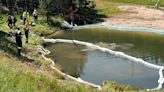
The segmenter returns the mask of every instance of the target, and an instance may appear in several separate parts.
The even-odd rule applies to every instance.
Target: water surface
[[[76,46],[69,44],[61,44],[57,43],[59,44],[49,44],[47,48],[53,52],[47,57],[50,57],[56,61],[56,63],[62,67],[61,70],[64,72],[76,77],[80,77],[83,79],[96,84],[100,84],[105,80],[110,80],[118,82],[122,84],[127,84],[139,87],[146,88],[152,88],[157,86],[158,75],[158,71],[133,62],[123,58],[117,57],[113,55],[95,50],[96,51],[80,51],[87,48],[84,46]],[[164,67],[164,35],[154,34],[155,33],[139,32],[132,32],[128,31],[126,32],[111,30],[101,29],[82,29],[84,30],[80,30],[65,32],[59,32],[55,35],[51,37],[56,38],[60,38],[75,39],[83,41],[91,42],[117,51],[121,51],[129,55],[140,58],[144,59],[145,61],[159,65],[163,65]]]

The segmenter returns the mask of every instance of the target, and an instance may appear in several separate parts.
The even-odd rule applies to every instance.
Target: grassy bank
[[[21,61],[4,54],[0,50],[0,56],[1,60],[0,71],[1,76],[0,77],[1,84],[0,85],[0,91],[3,92],[116,92],[120,91],[139,92],[145,92],[143,91],[133,91],[137,89],[135,89],[129,86],[123,86],[117,83],[113,82],[109,82],[107,81],[103,83],[103,90],[101,91],[94,88],[89,87],[78,83],[73,81],[64,79],[65,80],[63,80],[56,76],[56,72],[54,72],[50,70],[46,69],[48,70],[41,69],[37,67],[36,66],[24,61],[24,62]]]
[[[155,6],[155,5],[157,1],[158,0],[95,0],[96,4],[96,9],[97,9],[99,14],[104,14],[102,15],[110,16],[116,14],[121,13],[121,11],[117,6],[121,4],[131,4],[142,5],[151,6]],[[164,0],[160,0],[159,5],[160,7],[164,7]]]
[[[145,5],[153,5],[154,6],[158,0],[102,0],[105,1],[117,3],[127,3],[132,4]],[[160,6],[164,6],[164,1],[162,0],[160,0]]]
[[[63,19],[59,17],[55,16],[51,17],[51,24],[49,25],[47,25],[46,21],[46,17],[41,15],[38,17],[38,21],[37,26],[31,26],[30,28],[30,32],[33,33],[40,35],[40,34],[44,35],[48,35],[54,32],[55,31],[59,30],[58,27],[62,21]],[[8,26],[7,25],[7,21],[8,17],[7,14],[0,14],[0,16],[3,18],[0,18],[0,29],[6,32],[7,33],[9,33],[9,29],[10,30]],[[20,15],[16,15],[17,21],[16,25],[21,27],[22,32],[23,30],[23,29],[25,26],[21,23],[19,19]],[[30,16],[30,21],[33,22],[32,20],[34,19],[31,17]]]
[[[0,52],[1,63],[0,68],[0,82],[1,80],[0,91],[3,92],[37,92],[35,91],[45,92],[47,91],[52,92],[51,90],[53,89],[54,91],[57,86],[55,78],[46,76],[47,73],[42,71],[27,63],[23,63],[20,61],[6,55],[2,54],[2,52]],[[51,78],[51,80],[47,80],[50,78]]]
[[[109,1],[99,0],[95,0],[96,4],[96,9],[97,9],[99,14],[102,14],[108,16],[120,13],[121,11],[117,8],[117,4],[108,2]]]
[[[30,59],[26,57],[18,57],[17,54],[17,47],[15,41],[15,37],[13,36],[9,36],[9,29],[6,22],[7,18],[7,16],[3,15],[3,19],[1,19],[0,28],[0,59],[1,57],[0,64],[1,62],[0,69],[0,83],[1,81],[0,88],[0,92],[97,92],[97,90],[84,85],[82,85],[73,81],[65,79],[63,80],[61,76],[50,68],[50,66],[51,62],[43,59],[37,50],[37,45],[41,45],[44,43],[43,42],[40,35],[47,35],[55,32],[58,28],[53,25],[50,26],[45,23],[45,19],[46,18],[42,17],[39,18],[37,26],[32,26],[30,29],[30,33],[29,42],[27,45],[25,42],[25,38],[23,34],[23,49],[22,53],[28,56],[33,59]],[[18,19],[17,25],[20,25],[23,32],[23,26]],[[54,17],[54,19],[58,20],[59,19]]]
[[[96,92],[96,89],[87,88],[86,86],[75,83],[68,80],[62,80],[58,79],[55,75],[55,72],[51,71],[47,71],[39,68],[33,65],[32,65],[28,62],[23,62],[19,60],[17,60],[11,57],[0,52],[0,59],[1,57],[0,66],[0,80],[1,82],[0,87],[0,91],[3,92]]]

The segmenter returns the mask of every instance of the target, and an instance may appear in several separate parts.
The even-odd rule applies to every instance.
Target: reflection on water
[[[158,75],[158,71],[155,70],[144,66],[140,64],[135,63],[131,61],[118,57],[98,51],[93,51],[91,52],[87,52],[87,59],[85,64],[85,68],[83,70],[83,74],[80,75],[81,78],[85,80],[89,81],[93,83],[100,84],[102,81],[107,80],[111,80],[116,81],[120,83],[129,85],[129,84],[134,86],[148,88],[152,88],[157,86]]]
[[[57,65],[62,67],[60,67],[62,71],[71,75],[75,77],[79,77],[80,75],[81,74],[82,74],[83,69],[86,59],[85,61],[86,57],[83,54],[83,53],[78,50],[77,47],[71,44],[49,44],[48,49],[50,49],[52,54],[48,55],[48,57],[50,57],[54,60],[56,64],[59,64]],[[79,50],[81,48],[85,48],[82,46],[78,46]]]
[[[75,39],[79,40],[84,41],[95,43],[103,42],[106,43],[114,43],[118,45],[120,45],[126,47],[125,44],[129,44],[133,46],[133,48],[127,50],[125,49],[121,49],[117,48],[116,50],[120,50],[130,55],[137,57],[139,57],[149,62],[154,63],[160,65],[164,65],[164,35],[152,33],[146,32],[140,32],[142,31],[137,32],[123,31],[119,31],[104,29],[79,29],[81,30],[69,31],[62,31],[53,36],[53,38],[58,38],[71,39]]]
[[[81,50],[83,49],[87,49],[83,46],[78,46],[78,48],[74,45],[66,44],[49,44],[47,48],[53,52],[48,56],[55,60],[57,64],[61,66],[63,71],[67,73],[76,77],[80,77],[85,80],[87,80],[93,83],[99,84],[104,80],[111,80],[116,81],[123,84],[130,84],[135,86],[148,88],[152,88],[157,86],[158,75],[158,71],[155,70],[133,62],[119,57],[116,57],[112,55],[98,51],[91,51],[81,52],[77,49],[80,48]],[[53,36],[53,38],[64,38],[75,39],[83,41],[91,42],[99,45],[105,47],[115,50],[120,51],[122,51],[130,55],[137,57],[139,57],[149,62],[154,63],[160,65],[164,65],[164,35],[158,35],[153,33],[139,32],[129,32],[115,31],[103,29],[102,30],[98,29],[87,29],[83,30],[79,30],[66,32],[60,32],[56,35]]]

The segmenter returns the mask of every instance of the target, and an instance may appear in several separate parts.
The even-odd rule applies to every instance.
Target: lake
[[[136,86],[136,87],[145,88],[152,88],[157,87],[159,75],[158,74],[158,70],[153,69],[126,59],[96,50],[91,49],[84,46],[74,44],[58,43],[54,44],[48,43],[47,44],[46,48],[50,50],[51,54],[46,57],[48,57],[52,58],[60,69],[62,71],[75,77],[79,77],[83,79],[84,80],[91,82],[91,83],[100,84],[105,80],[110,80],[118,82],[122,84]],[[89,42],[96,44],[100,46],[108,48],[117,51],[121,51],[129,55],[136,57],[141,58],[146,61],[157,65],[161,65],[164,66],[164,35],[146,32],[141,32],[122,31],[103,29],[79,29],[81,30],[67,31],[60,31],[51,36],[50,38],[76,39],[77,40]]]

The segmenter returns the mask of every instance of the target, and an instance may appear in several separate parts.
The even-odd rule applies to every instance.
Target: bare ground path
[[[114,15],[106,19],[106,22],[111,24],[114,25],[128,26],[131,27],[147,27],[157,29],[164,29],[164,12],[160,10],[150,8],[144,7],[146,6],[130,5],[121,5],[117,7],[122,11],[124,12],[116,15]]]

